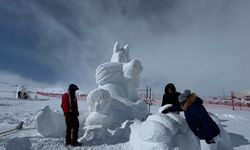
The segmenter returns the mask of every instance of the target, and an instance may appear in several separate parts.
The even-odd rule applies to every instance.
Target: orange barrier
[[[57,98],[61,98],[63,94],[61,93],[53,93],[39,92],[40,91],[36,92],[38,94],[43,96]],[[87,98],[87,94],[76,94],[78,100],[86,100]]]

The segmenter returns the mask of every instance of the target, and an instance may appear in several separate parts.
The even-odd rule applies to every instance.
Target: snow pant
[[[67,115],[66,117],[65,115],[66,129],[66,144],[73,144],[77,143],[78,135],[79,126],[79,122],[78,117],[69,115]]]

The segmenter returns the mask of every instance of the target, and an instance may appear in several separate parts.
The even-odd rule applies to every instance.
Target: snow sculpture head
[[[139,85],[140,80],[140,76],[139,76],[143,69],[143,68],[140,61],[138,60],[131,60],[131,61],[125,64],[124,65],[123,67],[124,77],[130,81],[131,81],[131,82],[134,86],[136,89]]]
[[[96,70],[96,83],[99,85],[104,85],[108,83],[114,83],[119,82],[123,80],[124,80],[122,68],[123,68],[123,65],[120,63],[110,62],[100,65]]]
[[[118,40],[114,45],[113,50],[113,54],[111,58],[111,62],[115,62],[126,63],[130,61],[129,52],[127,48],[128,48],[128,45],[123,46],[125,47],[120,48],[118,42]]]
[[[20,84],[17,88],[17,91],[26,92],[28,92],[27,88],[25,86],[21,85]]]
[[[103,89],[96,89],[92,91],[88,94],[87,100],[89,107],[89,111],[92,112],[96,112],[104,114],[106,113],[110,105],[111,100],[111,96],[110,96],[109,92]]]

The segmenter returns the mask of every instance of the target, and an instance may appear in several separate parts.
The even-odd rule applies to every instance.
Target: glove
[[[66,118],[70,118],[71,116],[71,114],[69,113],[64,113],[64,115]]]
[[[205,139],[206,143],[208,144],[212,144],[217,143],[213,140],[215,139]]]

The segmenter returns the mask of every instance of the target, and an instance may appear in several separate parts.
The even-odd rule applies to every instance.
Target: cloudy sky
[[[222,95],[222,91],[250,89],[250,14],[250,1],[246,0],[154,0],[86,0],[80,1],[70,0],[0,0],[0,82],[15,84],[32,84],[42,86],[59,86],[64,87],[73,82],[88,91],[96,87],[94,74],[97,66],[111,59],[113,43],[118,40],[122,45],[129,44],[131,58],[140,59],[144,68],[141,83],[141,89],[148,83],[157,93],[162,93],[165,85],[169,82],[173,82],[179,91],[189,88],[199,95]]]

